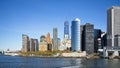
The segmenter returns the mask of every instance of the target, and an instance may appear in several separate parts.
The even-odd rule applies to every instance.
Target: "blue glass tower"
[[[80,40],[80,19],[76,18],[72,21],[71,32],[71,37],[72,47],[72,51],[81,51]]]
[[[70,22],[66,21],[64,23],[64,37],[65,39],[69,39],[69,23]]]

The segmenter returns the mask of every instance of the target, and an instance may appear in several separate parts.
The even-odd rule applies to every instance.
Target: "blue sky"
[[[53,27],[57,27],[58,29],[58,37],[63,38],[63,29],[64,21],[67,20],[68,20],[70,24],[73,19],[77,17],[78,18],[80,18],[81,22],[81,24],[85,24],[87,22],[94,24],[95,28],[100,29],[102,29],[102,31],[106,31],[106,10],[111,7],[114,6],[120,6],[120,0],[0,0],[0,49],[6,50],[7,49],[16,50],[20,50],[22,47],[22,34],[26,34],[31,38],[37,38],[39,41],[40,36],[42,35],[46,35],[47,32],[50,32],[52,38],[53,32]]]

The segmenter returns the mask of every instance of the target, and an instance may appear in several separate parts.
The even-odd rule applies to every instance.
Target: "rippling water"
[[[114,59],[110,60],[106,59],[89,59],[73,58],[42,58],[28,57],[24,57],[8,56],[0,56],[0,68],[120,68],[120,59]]]

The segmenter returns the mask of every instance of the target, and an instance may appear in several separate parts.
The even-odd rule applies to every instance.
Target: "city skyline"
[[[81,22],[81,24],[85,24],[87,22],[94,24],[95,28],[98,28],[106,32],[106,23],[107,25],[106,13],[107,9],[111,7],[112,6],[119,6],[119,0],[113,1],[115,0],[106,1],[108,0],[99,0],[101,1],[94,0],[88,1],[90,0],[75,0],[77,1],[69,0],[63,0],[59,1],[51,0],[39,0],[41,1],[35,0],[36,1],[31,0],[27,1],[29,0],[22,1],[24,0],[19,1],[15,0],[10,1],[8,0],[5,1],[1,0],[0,3],[0,10],[3,10],[1,11],[0,12],[0,33],[1,31],[0,40],[0,49],[6,50],[9,49],[16,50],[20,50],[22,47],[22,40],[21,36],[22,34],[26,34],[30,37],[40,39],[38,38],[42,35],[46,35],[47,32],[50,32],[51,36],[53,36],[53,32],[52,31],[54,27],[57,27],[58,31],[58,38],[63,38],[64,36],[64,21],[67,19],[69,22],[71,27],[71,23],[72,19],[76,18],[76,17],[80,18]]]

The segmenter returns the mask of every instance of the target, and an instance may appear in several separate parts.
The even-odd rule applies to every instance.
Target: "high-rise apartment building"
[[[70,22],[66,21],[64,23],[64,39],[69,39],[69,23]]]
[[[33,38],[30,38],[30,50],[31,52],[35,51],[35,47],[34,40]]]
[[[53,28],[53,50],[58,50],[58,37],[57,28]]]
[[[38,51],[39,50],[39,46],[38,39],[34,39],[35,51]]]
[[[72,51],[81,51],[80,40],[80,19],[76,18],[72,21],[71,32],[71,39],[72,47]]]
[[[30,51],[29,38],[27,35],[22,34],[22,52],[26,52]]]
[[[118,45],[114,45],[115,43],[114,38],[115,40],[115,35],[120,35],[120,6],[114,6],[110,8],[107,10],[107,46],[109,47],[113,47]]]

